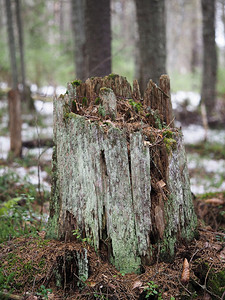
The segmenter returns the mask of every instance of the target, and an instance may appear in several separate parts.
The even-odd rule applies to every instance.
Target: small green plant
[[[145,299],[146,297],[147,299],[151,296],[158,296],[158,300],[162,300],[163,298],[162,299],[162,294],[159,290],[159,286],[158,285],[153,282],[155,281],[151,281],[147,283],[147,288],[146,286],[144,290],[146,293]]]
[[[41,224],[32,208],[32,203],[34,198],[28,195],[22,195],[11,199],[3,203],[0,209],[0,229],[1,227],[0,236],[0,242],[4,242],[10,238],[17,237],[23,235],[28,235],[37,236],[37,230],[41,228]]]
[[[105,117],[106,113],[105,114],[105,110],[103,106],[103,105],[100,104],[98,110],[99,115],[103,117]]]
[[[99,105],[101,101],[100,97],[97,97],[95,100],[95,105]]]
[[[77,240],[83,243],[87,242],[88,244],[92,244],[92,242],[90,238],[89,237],[83,238],[81,236],[81,234],[80,234],[78,229],[76,229],[72,231],[73,235],[75,236]]]
[[[48,296],[51,292],[52,294],[52,289],[48,289],[43,285],[41,285],[38,292],[37,293],[38,296],[42,297],[42,299],[46,299],[44,300],[48,299]]]
[[[71,82],[72,86],[75,87],[80,86],[82,82],[81,80],[75,80]]]
[[[133,99],[129,99],[129,103],[134,109],[136,113],[139,113],[142,108],[142,104],[138,102],[133,101]]]
[[[12,287],[14,284],[14,278],[16,274],[15,272],[12,272],[8,275],[6,275],[3,268],[0,268],[0,290],[4,290],[4,289],[12,291]]]
[[[83,97],[82,100],[82,104],[83,106],[87,106],[88,102],[87,97]]]
[[[119,75],[112,73],[108,75],[108,78],[113,79],[114,79]]]

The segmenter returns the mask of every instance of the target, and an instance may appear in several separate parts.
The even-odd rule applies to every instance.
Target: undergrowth
[[[39,212],[36,211],[36,207],[42,205],[47,199],[46,195],[42,194],[38,191],[36,186],[30,183],[26,180],[26,176],[23,180],[16,173],[9,169],[3,171],[0,177],[0,243],[23,235],[30,235],[35,236],[37,235],[37,231],[42,229],[44,224],[43,219]]]

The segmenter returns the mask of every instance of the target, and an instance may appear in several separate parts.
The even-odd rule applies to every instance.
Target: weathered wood
[[[126,272],[140,272],[140,264],[148,264],[155,260],[158,254],[165,259],[173,257],[176,245],[181,242],[191,240],[195,235],[196,221],[192,201],[185,152],[182,139],[182,134],[179,130],[170,127],[173,121],[171,116],[172,112],[165,110],[163,106],[171,107],[169,95],[168,77],[163,77],[161,87],[157,87],[151,80],[142,105],[137,90],[134,92],[124,78],[115,75],[103,78],[90,79],[79,85],[69,85],[69,93],[54,100],[54,131],[53,178],[52,196],[49,223],[49,235],[59,238],[73,238],[72,230],[78,230],[83,238],[88,238],[97,250],[106,250],[110,260],[119,270]],[[111,95],[113,90],[113,105],[118,104],[112,122],[107,117],[98,114],[101,103],[96,104],[96,99],[101,93],[104,86]],[[149,118],[148,107],[150,103],[159,114],[162,127],[165,121],[165,128],[154,128],[156,122],[154,118]],[[79,112],[74,113],[73,106],[74,101],[79,108]],[[82,104],[83,97],[89,98]]]
[[[21,116],[21,102],[20,95],[19,91],[14,89],[15,90],[10,90],[8,93],[9,115],[9,120],[10,140],[10,151],[12,156],[13,154],[13,157],[19,157],[21,156],[22,146],[21,131],[22,127]]]

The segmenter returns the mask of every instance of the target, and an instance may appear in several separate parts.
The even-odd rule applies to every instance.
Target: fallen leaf
[[[135,281],[133,285],[132,290],[134,289],[142,286],[142,282],[140,281]]]
[[[144,142],[144,146],[151,146],[152,144],[148,141],[144,141],[143,144]]]
[[[182,284],[186,285],[189,281],[190,277],[190,272],[188,260],[185,257],[183,264],[183,269],[181,277],[181,280]]]
[[[96,285],[96,282],[92,281],[87,281],[85,282],[88,286],[93,287],[97,286]]]
[[[160,188],[164,188],[162,187],[166,186],[166,183],[162,180],[161,180],[157,182],[157,184]]]

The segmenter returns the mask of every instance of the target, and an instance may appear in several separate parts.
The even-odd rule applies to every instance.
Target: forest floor
[[[166,263],[158,259],[154,265],[143,268],[143,273],[139,275],[119,273],[107,260],[105,253],[97,253],[84,241],[76,238],[71,242],[49,240],[45,238],[45,229],[48,216],[51,181],[51,147],[23,148],[23,159],[19,159],[9,163],[7,156],[9,146],[7,108],[4,98],[0,103],[1,108],[0,145],[0,291],[0,299],[64,299],[124,299],[225,299],[225,164],[225,132],[219,129],[208,130],[208,142],[204,141],[205,131],[201,125],[201,117],[197,109],[193,109],[197,102],[191,103],[187,100],[176,103],[177,125],[182,125],[187,152],[194,205],[198,219],[199,236],[192,243],[180,245],[177,249],[174,261]],[[52,102],[36,101],[37,115],[24,117],[23,130],[23,140],[43,139],[52,137]],[[90,264],[89,277],[85,282],[78,274],[76,260],[72,264],[70,258],[75,256],[77,252],[82,253],[84,247],[88,249],[87,256]],[[188,260],[189,264],[183,273],[184,258]],[[194,99],[193,95],[189,98]]]

